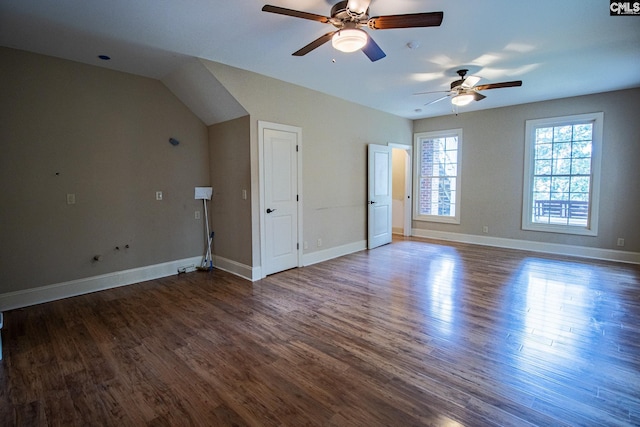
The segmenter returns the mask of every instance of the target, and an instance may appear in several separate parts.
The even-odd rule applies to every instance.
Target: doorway
[[[412,147],[404,145],[390,143],[389,145],[392,149],[392,233],[405,236],[411,236],[412,230]]]

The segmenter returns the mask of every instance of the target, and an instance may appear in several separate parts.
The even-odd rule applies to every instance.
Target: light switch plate
[[[162,191],[156,191],[156,200],[163,200],[163,195]]]

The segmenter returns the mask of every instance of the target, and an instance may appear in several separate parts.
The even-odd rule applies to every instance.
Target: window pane
[[[561,194],[568,193],[569,189],[570,179],[569,177],[553,177],[551,181],[551,189],[552,193],[557,193]]]
[[[455,184],[452,184],[452,187],[448,193],[448,201],[450,204],[454,204],[456,200],[456,195]]]
[[[546,201],[550,199],[550,192],[546,191],[548,192],[535,192],[533,193],[533,197],[534,201]]]
[[[447,152],[443,152],[445,157],[445,161],[448,163],[453,163],[453,164],[457,163],[457,152],[455,151],[445,151]]]
[[[535,193],[539,193],[543,192],[548,194],[551,190],[551,178],[545,177],[535,177],[534,180],[533,190]]]
[[[549,143],[553,141],[553,130],[552,126],[547,128],[537,128],[536,131],[535,139],[536,143],[545,143],[545,142]]]
[[[550,175],[552,171],[552,161],[550,160],[538,160],[536,161],[535,162],[535,169],[534,174],[537,175]]]
[[[591,122],[586,124],[582,124],[574,125],[573,131],[574,135],[574,141],[591,141],[592,137],[592,131],[593,125]]]
[[[572,201],[589,202],[589,193],[575,192],[577,193],[571,193],[570,198],[571,202]]]
[[[449,205],[449,211],[448,215],[451,216],[455,216],[456,214],[456,205],[457,204],[453,203]]]
[[[570,190],[572,194],[575,193],[583,193],[588,194],[590,186],[590,177],[573,177],[571,180],[571,186]]]
[[[560,158],[570,158],[571,156],[571,144],[572,143],[569,142],[565,143],[557,143],[553,144],[553,158],[557,159]]]
[[[571,173],[579,175],[589,175],[591,171],[591,160],[588,158],[582,158],[578,159],[572,159]]]
[[[535,151],[535,158],[538,159],[551,159],[553,154],[553,145],[551,144],[536,144]]]
[[[573,132],[572,133],[573,127],[569,125],[568,126],[564,126],[556,127],[553,128],[553,141],[556,142],[567,141],[571,141]]]
[[[569,175],[571,172],[571,160],[563,158],[556,158],[553,162],[553,172],[552,170],[553,175]]]
[[[577,141],[572,144],[572,158],[591,158],[591,140],[587,140],[585,141]]]

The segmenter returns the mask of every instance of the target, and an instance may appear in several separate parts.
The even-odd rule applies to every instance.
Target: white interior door
[[[264,255],[263,260],[264,276],[298,266],[298,150],[298,132],[280,129],[262,128],[262,151],[264,200],[262,214],[264,229]]]
[[[368,244],[368,248],[370,249],[392,242],[392,149],[387,146],[368,144]]]

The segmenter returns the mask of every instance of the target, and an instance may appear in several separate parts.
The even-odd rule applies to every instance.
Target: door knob
[[[272,209],[268,208],[266,211],[267,214],[274,212],[276,209]]]

